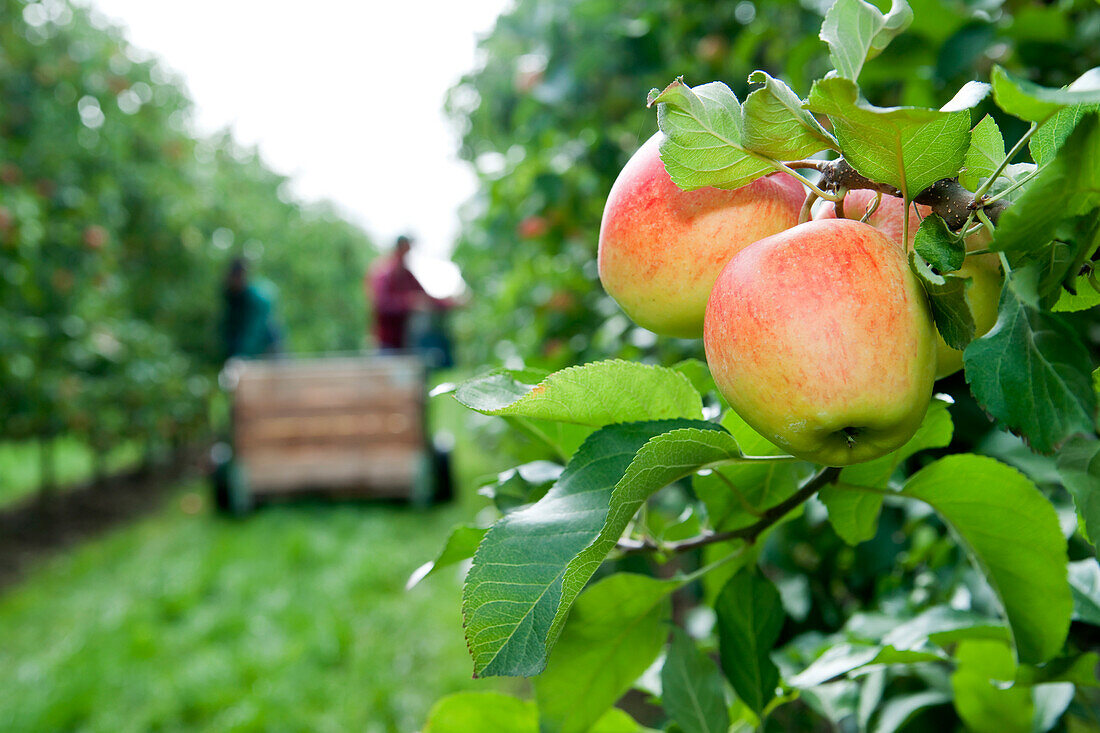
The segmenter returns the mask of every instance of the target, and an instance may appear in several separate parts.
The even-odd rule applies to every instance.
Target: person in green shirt
[[[274,306],[275,296],[274,287],[266,283],[250,281],[244,258],[233,258],[225,281],[224,294],[223,345],[226,358],[241,357],[245,358],[278,352],[279,333],[274,318]]]

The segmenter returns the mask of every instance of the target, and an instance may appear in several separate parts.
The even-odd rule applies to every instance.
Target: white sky
[[[457,207],[474,192],[474,173],[456,159],[457,132],[442,114],[445,91],[474,66],[476,40],[487,33],[509,0],[401,0],[394,2],[368,0],[84,0],[127,29],[127,38],[136,46],[151,52],[183,77],[195,104],[200,134],[230,126],[241,144],[257,144],[265,161],[278,172],[292,176],[296,193],[306,200],[328,198],[386,249],[400,232],[413,232],[424,255],[447,256],[458,230]]]

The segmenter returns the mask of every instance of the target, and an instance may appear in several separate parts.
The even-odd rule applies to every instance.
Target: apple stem
[[[799,214],[798,223],[801,224],[810,221],[812,214],[812,208],[815,202],[820,198],[815,192],[811,190],[807,194]]]
[[[842,186],[837,191],[839,199],[835,204],[836,217],[844,219],[848,218],[845,212],[844,205],[844,200],[848,190],[848,189]]]
[[[860,220],[862,223],[866,223],[871,216],[876,212],[880,205],[882,200],[883,192],[876,192],[875,198],[869,205],[866,211],[863,215]]]

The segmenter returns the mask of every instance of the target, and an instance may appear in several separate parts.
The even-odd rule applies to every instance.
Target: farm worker
[[[392,252],[372,265],[365,282],[368,298],[372,304],[373,316],[373,330],[379,349],[408,349],[408,324],[411,315],[417,311],[448,308],[453,305],[450,300],[434,298],[428,294],[407,266],[406,259],[413,241],[410,237],[403,235],[398,237]]]
[[[279,332],[274,319],[274,304],[276,293],[273,284],[263,281],[250,281],[244,259],[237,257],[232,260],[225,280],[224,297],[223,339],[226,358],[239,357],[253,357],[278,351]]]

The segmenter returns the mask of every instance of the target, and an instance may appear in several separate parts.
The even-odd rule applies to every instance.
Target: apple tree
[[[621,360],[589,362],[550,373],[531,368],[498,369],[458,386],[454,399],[542,441],[555,460],[520,465],[483,487],[500,516],[492,526],[460,526],[414,580],[467,559],[462,611],[475,677],[533,677],[533,700],[489,692],[456,694],[437,703],[424,730],[586,731],[591,730],[926,730],[936,726],[983,731],[1091,730],[1100,724],[1100,564],[1100,439],[1097,434],[1099,374],[1091,327],[1100,301],[1100,68],[1046,87],[993,64],[984,80],[965,82],[945,106],[876,106],[861,82],[913,25],[935,23],[899,0],[885,12],[861,0],[836,0],[819,29],[831,67],[802,97],[780,78],[754,70],[752,91],[742,100],[722,81],[690,86],[680,78],[648,95],[659,124],[659,158],[627,165],[607,200],[599,254],[602,283],[633,318],[635,306],[618,286],[641,288],[657,273],[695,279],[712,259],[725,256],[698,321],[707,357],[664,366]],[[792,177],[806,194],[795,224],[713,256],[702,238],[682,234],[698,220],[678,216],[714,189],[740,191],[767,176]],[[631,238],[629,252],[644,252],[632,273],[604,265],[620,238]],[[649,294],[658,306],[683,308],[665,286]],[[999,427],[977,442],[969,426],[986,420]],[[647,194],[668,199],[675,230]],[[940,389],[962,378],[963,390]]]

